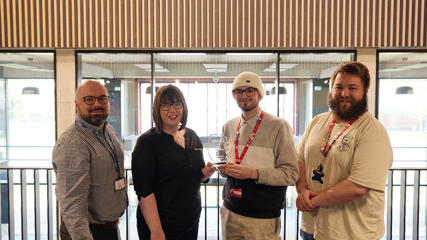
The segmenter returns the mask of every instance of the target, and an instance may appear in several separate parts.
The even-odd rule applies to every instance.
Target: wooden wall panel
[[[208,49],[253,48],[257,49],[312,48],[381,47],[427,47],[427,9],[426,0],[243,0],[58,0],[0,0],[0,48],[47,48],[110,49],[114,48],[133,49],[141,48],[148,49]]]

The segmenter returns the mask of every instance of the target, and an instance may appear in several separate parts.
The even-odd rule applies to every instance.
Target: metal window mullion
[[[14,197],[13,170],[9,170],[8,168],[7,172],[8,192],[8,208],[9,232],[9,239],[15,239],[15,228],[14,209]]]
[[[2,226],[1,228],[2,220],[2,197],[3,199],[2,194],[3,184],[0,180],[0,238],[2,235]],[[1,172],[0,170],[0,174],[1,176]]]
[[[218,109],[218,101],[219,103],[218,97],[219,87],[218,80],[215,85],[215,113],[219,112]],[[206,103],[206,110],[208,114],[206,115],[207,117],[207,125],[206,132],[209,137],[209,105],[210,104]],[[218,114],[215,114],[215,133],[217,133],[219,128],[218,123]],[[206,89],[208,93],[206,96],[207,96],[207,99],[209,99],[209,83],[206,83]],[[187,85],[190,86],[190,84]],[[190,93],[190,91],[187,92]],[[188,95],[190,95],[189,93]],[[207,102],[209,102],[208,100]]]
[[[4,84],[5,83],[4,87],[5,99],[5,107],[4,111],[5,121],[5,133],[4,133],[6,137],[5,136],[6,148],[6,158],[4,159],[10,159],[9,138],[9,107],[8,103],[9,99],[8,86],[8,79],[5,78]]]
[[[219,201],[220,197],[220,175],[217,171],[217,239],[219,240],[220,238],[220,205],[219,207],[220,199]]]
[[[35,234],[35,238],[36,240],[40,240],[41,239],[40,224],[41,220],[40,219],[40,187],[39,170],[34,170],[34,222]]]
[[[28,238],[28,224],[27,203],[27,186],[26,171],[25,169],[21,169],[20,173],[21,177],[21,232],[22,240],[27,240]]]
[[[391,240],[392,238],[392,227],[393,205],[392,207],[393,199],[393,175],[394,171],[392,170],[391,169],[388,173],[387,195],[387,208],[386,233],[386,238],[387,240]]]
[[[420,187],[420,170],[416,170],[414,173],[414,187],[413,206],[413,216],[412,225],[413,223],[412,239],[418,239],[419,237],[419,207]]]
[[[206,117],[207,135],[209,135],[209,104],[206,104],[206,116],[208,117]],[[207,88],[206,86],[206,95],[208,99],[209,97],[209,88],[207,84],[206,83]],[[216,104],[218,104],[217,101]]]
[[[400,193],[400,215],[399,234],[399,239],[404,240],[405,240],[406,217],[406,172],[407,174],[406,170],[402,170],[401,172]]]
[[[47,211],[48,229],[48,238],[49,240],[53,240],[53,227],[52,229],[53,221],[53,211],[52,192],[52,170],[47,170],[47,206]]]
[[[151,111],[153,108],[154,102],[154,95],[156,92],[154,88],[154,76],[155,66],[153,53],[152,52],[150,56],[151,66],[151,74],[150,72],[151,77],[150,81],[151,91],[150,96],[151,100],[150,103]],[[152,114],[150,114],[151,120],[151,127],[153,127],[153,118]]]

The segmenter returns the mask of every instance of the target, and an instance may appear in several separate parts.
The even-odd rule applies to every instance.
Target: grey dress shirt
[[[77,115],[76,122],[69,127],[60,137],[57,141],[53,153],[53,167],[56,173],[56,194],[60,207],[61,216],[72,239],[93,239],[89,227],[89,223],[95,223],[100,224],[115,221],[123,214],[127,205],[127,199],[126,190],[114,191],[114,182],[120,177],[124,177],[124,157],[119,137],[110,124],[105,123],[104,131],[88,123]],[[115,152],[119,165],[119,171],[116,171],[114,158],[112,152]]]

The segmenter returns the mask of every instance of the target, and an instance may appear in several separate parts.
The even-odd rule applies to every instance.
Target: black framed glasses
[[[160,109],[164,111],[168,111],[171,107],[172,105],[176,111],[177,110],[184,108],[183,107],[183,106],[182,102],[176,101],[178,102],[170,103],[164,103],[160,104]]]
[[[92,105],[96,103],[95,102],[97,99],[99,103],[103,105],[108,103],[109,97],[109,96],[102,95],[97,97],[93,96],[87,96],[83,97],[83,99],[84,103],[88,105]]]
[[[241,96],[241,94],[242,96],[245,92],[248,97],[249,97],[253,96],[256,91],[257,93],[257,89],[255,88],[249,87],[249,88],[242,90],[244,89],[236,89],[232,91],[233,93],[233,94]]]

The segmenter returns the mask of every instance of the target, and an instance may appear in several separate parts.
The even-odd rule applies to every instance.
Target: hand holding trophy
[[[227,154],[229,149],[229,145],[228,140],[226,136],[221,136],[216,134],[212,134],[210,135],[209,136],[207,146],[208,150],[208,154],[210,158],[214,165],[218,165],[225,164],[227,161]],[[215,154],[214,156],[213,152],[214,150]]]

